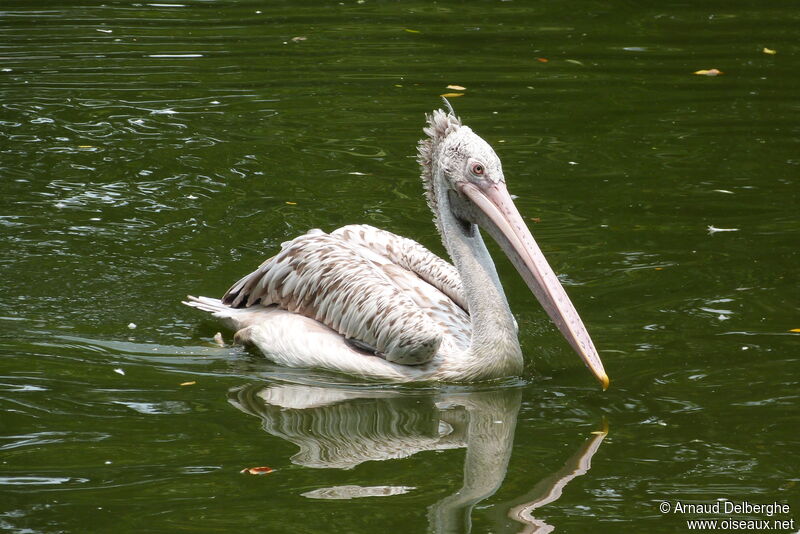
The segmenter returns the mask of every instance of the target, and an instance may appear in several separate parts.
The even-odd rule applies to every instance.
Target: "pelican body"
[[[522,219],[507,190],[500,160],[490,145],[462,123],[449,106],[447,111],[437,110],[427,117],[426,137],[418,143],[418,160],[428,203],[452,265],[414,241],[367,225],[348,225],[329,233],[313,230],[283,244],[279,252],[232,286],[221,299],[189,296],[185,304],[213,314],[235,330],[235,341],[256,346],[270,360],[291,367],[322,368],[380,380],[470,382],[521,374],[523,363],[517,327],[494,265],[478,228],[484,229],[499,244],[562,334],[605,388],[609,380],[586,328]]]

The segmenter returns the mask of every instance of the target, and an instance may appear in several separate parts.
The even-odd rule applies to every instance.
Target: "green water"
[[[800,394],[800,324],[798,279],[800,135],[800,11],[790,2],[475,2],[471,3],[170,1],[158,3],[5,1],[0,8],[0,527],[11,532],[548,532],[686,532],[688,518],[792,520],[800,530]],[[218,324],[179,303],[187,293],[218,296],[288,239],[315,226],[327,230],[351,223],[372,223],[443,252],[422,197],[414,155],[425,115],[448,92],[462,119],[495,146],[519,208],[591,331],[613,384],[603,393],[496,248],[492,249],[518,322],[527,365],[520,379],[468,387],[401,387],[359,383],[345,377],[277,367],[239,347],[212,343]],[[662,513],[660,502],[710,504],[721,501],[789,504],[790,513]],[[275,469],[262,477],[239,473],[254,465]],[[724,72],[715,78],[691,74],[712,67]]]

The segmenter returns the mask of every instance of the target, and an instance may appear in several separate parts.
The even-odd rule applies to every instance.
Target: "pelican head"
[[[419,142],[418,151],[428,203],[434,213],[441,232],[444,209],[458,222],[457,227],[468,240],[477,233],[477,225],[488,232],[510,259],[526,283],[562,334],[602,385],[604,389],[608,387],[609,379],[594,345],[581,319],[515,206],[508,192],[500,160],[490,145],[461,122],[447,102],[448,112],[438,110],[428,117],[427,138]]]

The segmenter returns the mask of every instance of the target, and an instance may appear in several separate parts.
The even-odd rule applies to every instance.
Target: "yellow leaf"
[[[420,33],[420,31],[419,30],[415,30],[406,28],[406,29],[403,30],[409,33]]]
[[[800,328],[797,328],[789,330],[789,332],[798,333],[800,333]]]
[[[291,201],[286,201],[285,204],[290,205],[295,205],[298,203]]]
[[[463,96],[463,93],[447,93],[439,95],[446,98],[454,98],[458,97]]]
[[[196,383],[196,381],[188,381],[186,382],[180,383],[180,386],[188,386],[195,385]]]
[[[764,47],[762,51],[765,54],[771,55],[775,55],[777,52],[776,50],[765,47]]]
[[[245,474],[258,475],[264,475],[270,473],[274,471],[272,468],[265,466],[261,467],[257,467],[245,468],[239,472]]]
[[[447,89],[451,89],[457,91],[462,91],[466,90],[466,88],[462,86],[458,85],[447,85],[446,87]]]
[[[91,145],[79,145],[78,148],[93,148],[93,146]]]
[[[716,76],[724,74],[723,72],[715,68],[706,70],[705,69],[699,70],[694,72],[694,74],[699,75],[712,76]]]

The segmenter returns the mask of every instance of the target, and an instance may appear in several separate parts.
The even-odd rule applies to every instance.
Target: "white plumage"
[[[469,347],[471,327],[458,273],[453,266],[414,241],[368,225],[349,225],[328,234],[316,229],[282,244],[281,251],[231,287],[222,300],[191,296],[186,304],[214,314],[235,330],[237,342],[257,345],[271,360],[287,366],[326,368],[353,374],[393,380],[456,380],[457,370],[448,373],[444,362]]]
[[[236,341],[253,344],[276,363],[294,367],[318,367],[362,376],[399,381],[433,380],[470,381],[520,374],[523,362],[515,323],[493,264],[476,225],[483,227],[498,241],[563,334],[605,386],[609,382],[587,332],[560,284],[539,250],[508,195],[500,161],[490,146],[457,118],[450,109],[449,114],[440,110],[428,117],[427,136],[417,148],[427,197],[445,246],[456,266],[450,264],[414,241],[367,225],[345,226],[328,234],[316,229],[283,244],[280,251],[231,287],[221,300],[190,296],[185,304],[211,313],[236,329]]]
[[[440,347],[444,335],[456,336],[463,344],[468,344],[469,316],[441,288],[463,303],[458,275],[454,268],[415,242],[369,226],[345,226],[329,234],[316,229],[283,244],[280,252],[234,285],[223,298],[223,302],[232,306],[272,305],[317,320],[350,339],[356,339],[390,362],[415,365],[431,361]]]

